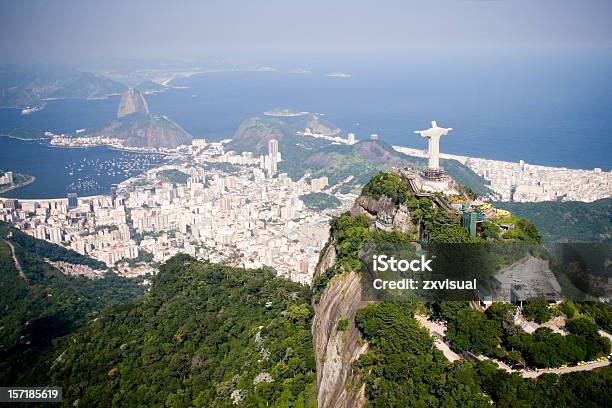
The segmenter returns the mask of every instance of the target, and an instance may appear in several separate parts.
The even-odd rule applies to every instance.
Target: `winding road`
[[[516,370],[499,360],[480,355],[476,357],[482,361],[487,359],[492,361],[497,364],[499,368],[510,373],[517,372],[524,378],[535,378],[543,374],[556,374],[560,375],[580,371],[588,371],[592,370],[610,365],[610,359],[601,362],[593,361],[581,366],[575,366],[563,368],[553,368],[529,370],[525,369]],[[439,350],[443,352],[445,356],[449,361],[453,362],[464,357],[455,352],[443,341],[446,330],[446,326],[439,323],[433,322],[421,315],[415,315],[415,318],[421,326],[427,328],[431,335],[434,336],[434,344]],[[612,336],[604,331],[600,331],[601,335],[612,339]]]

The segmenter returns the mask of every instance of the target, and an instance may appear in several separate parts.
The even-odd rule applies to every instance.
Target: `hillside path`
[[[562,368],[557,368],[535,369],[530,370],[524,369],[517,370],[513,369],[506,364],[499,360],[481,355],[476,357],[480,360],[490,360],[497,364],[499,368],[507,372],[518,372],[524,378],[535,378],[543,374],[556,374],[560,375],[572,372],[584,371],[588,371],[604,367],[610,365],[610,360],[600,361],[593,361],[581,366],[574,366]],[[452,362],[463,358],[451,349],[448,344],[444,342],[444,338],[446,330],[446,326],[442,324],[434,322],[421,315],[415,315],[415,319],[418,321],[420,325],[426,328],[434,338],[434,344],[439,350],[443,352],[447,359]],[[602,330],[600,334],[612,339],[611,335]]]
[[[15,251],[15,249],[12,243],[7,240],[4,240],[9,246],[11,250],[13,259],[19,274],[19,276],[25,280],[27,280],[27,279],[23,271],[19,261],[16,256]]]

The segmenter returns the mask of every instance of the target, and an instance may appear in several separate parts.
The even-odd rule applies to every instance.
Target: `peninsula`
[[[29,175],[15,172],[11,171],[0,171],[0,193],[2,193],[25,186],[34,182],[37,179],[33,176]]]

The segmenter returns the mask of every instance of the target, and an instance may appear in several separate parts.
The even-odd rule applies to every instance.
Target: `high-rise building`
[[[356,142],[355,135],[354,133],[349,133],[347,137],[348,143],[350,144],[354,144]]]
[[[63,233],[61,229],[57,227],[52,227],[48,229],[49,233],[49,238],[52,243],[59,244],[62,242],[63,238]]]
[[[18,200],[16,199],[4,199],[3,203],[4,207],[5,208],[9,209],[16,210],[18,206]]]
[[[375,134],[371,134],[371,140],[377,140],[379,139],[379,135],[374,133]]]
[[[225,212],[229,212],[231,209],[231,202],[230,198],[226,197],[222,197],[220,200],[220,209]]]
[[[329,181],[328,181],[328,177],[324,176],[319,178],[313,179],[311,181],[311,188],[312,192],[319,192],[327,186]]]
[[[275,157],[270,157],[270,174],[276,174],[277,172],[277,158]]]
[[[44,225],[38,225],[35,230],[34,232],[34,236],[35,238],[45,240],[46,238],[46,230]]]
[[[71,209],[78,207],[78,198],[77,193],[69,193],[67,194],[68,202],[68,208]]]
[[[265,167],[269,171],[269,175],[274,175],[277,171],[277,165],[279,153],[278,150],[278,141],[275,139],[271,139],[273,140],[268,141],[268,151],[269,165]]]
[[[276,160],[278,153],[279,149],[278,148],[278,141],[275,139],[271,139],[268,143],[268,152],[269,156],[275,160]]]
[[[110,191],[111,199],[114,206],[115,201],[117,197],[117,191],[118,185],[116,184],[111,184]]]
[[[6,171],[0,178],[0,184],[13,184],[14,180],[13,177],[13,172],[9,171]]]

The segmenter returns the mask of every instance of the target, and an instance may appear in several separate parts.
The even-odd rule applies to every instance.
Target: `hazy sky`
[[[532,50],[597,48],[610,50],[612,43],[612,0],[422,0],[418,1],[352,0],[293,0],[145,1],[77,1],[49,0],[45,1],[3,0],[0,4],[0,40],[3,60],[31,59],[44,60],[89,59],[99,57],[194,57],[202,55],[245,51],[293,55],[331,52],[364,53],[425,48],[440,50],[473,50],[499,48],[510,49],[523,48]]]

